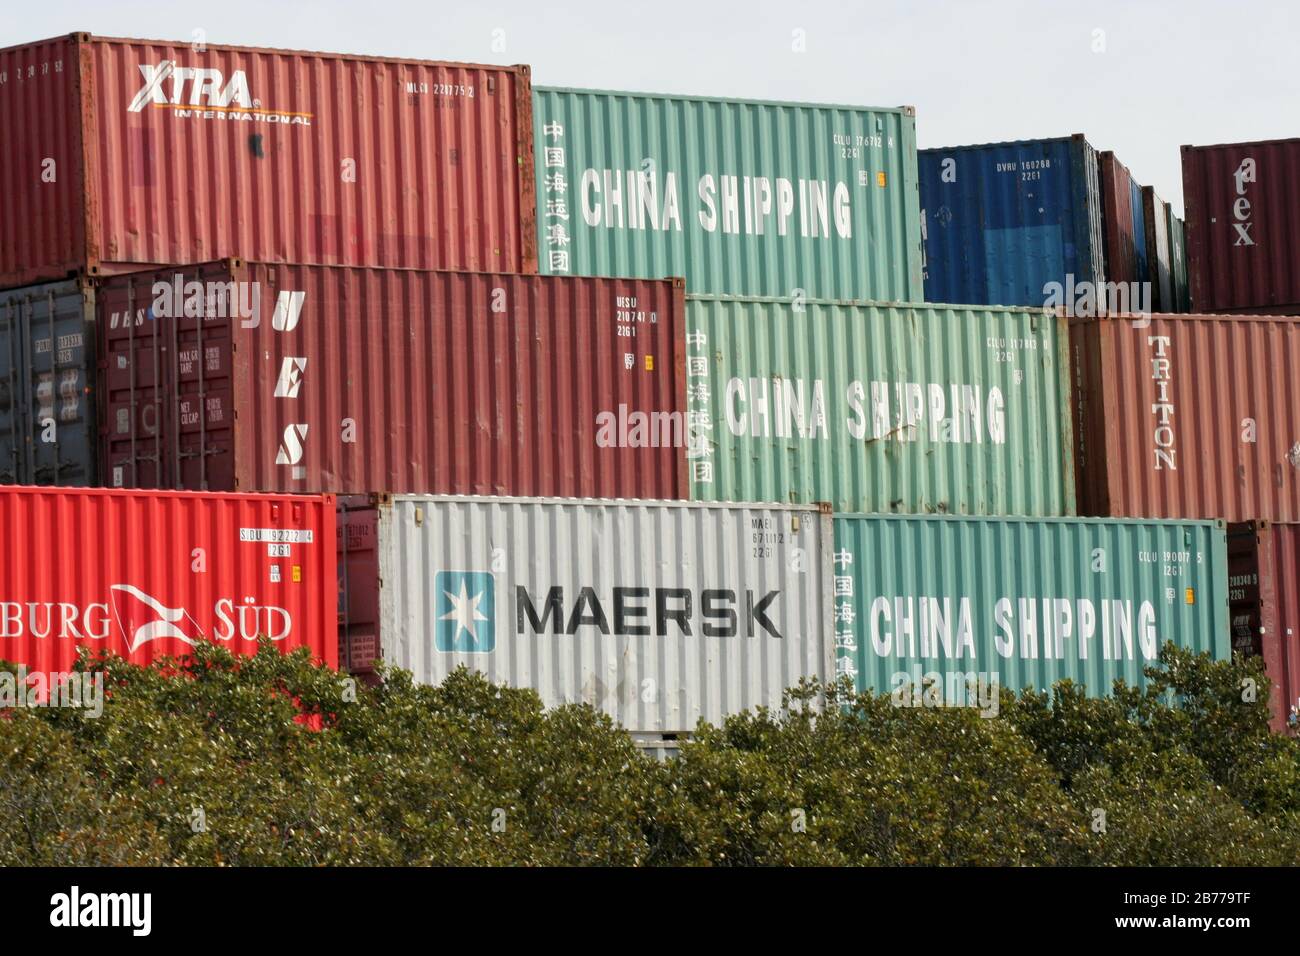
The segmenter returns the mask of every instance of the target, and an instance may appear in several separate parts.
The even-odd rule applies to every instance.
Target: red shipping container
[[[0,537],[9,549],[0,567],[0,659],[26,665],[30,672],[67,672],[82,645],[108,651],[137,663],[186,654],[201,636],[215,641],[238,653],[255,653],[258,635],[272,637],[284,650],[307,646],[315,659],[337,668],[336,513],[331,496],[210,495],[8,486],[0,489]]]
[[[681,279],[641,280],[245,263],[236,261],[104,279],[97,298],[100,331],[101,476],[111,486],[355,494],[390,492],[540,496],[678,498],[687,496],[685,464],[684,432],[684,284]],[[654,426],[633,432],[636,419],[670,422],[669,434]],[[615,427],[602,436],[597,416],[613,416]]]
[[[1300,366],[1300,322],[1286,317],[1177,315],[1071,318],[1071,344],[1075,400],[1076,469],[1080,515],[1192,519],[1300,521],[1300,388],[1293,371]]]
[[[100,37],[80,33],[0,51],[0,192],[6,203],[0,222],[0,288],[84,272],[94,277],[165,263],[195,263],[244,254],[263,260],[536,272],[536,239],[529,68],[378,58]]]
[[[1300,138],[1257,142],[1181,148],[1188,265],[1192,307],[1201,312],[1243,312],[1265,314],[1300,314],[1300,239],[1295,228],[1300,219]]]
[[[1145,244],[1145,236],[1138,238],[1134,223],[1142,221],[1142,209],[1134,209],[1134,194],[1140,195],[1140,187],[1135,188],[1129,169],[1117,160],[1113,152],[1105,151],[1098,154],[1101,191],[1104,243],[1105,281],[1110,282],[1146,282],[1148,278],[1138,247]]]
[[[1300,707],[1300,525],[1263,522],[1235,524],[1228,531],[1229,578],[1233,649],[1241,653],[1263,656],[1266,673],[1273,685],[1269,700],[1272,727],[1279,732],[1293,726]]]

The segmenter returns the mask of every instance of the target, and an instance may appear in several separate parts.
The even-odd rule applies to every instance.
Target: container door
[[[1261,567],[1260,543],[1256,527],[1251,523],[1230,526],[1227,536],[1231,648],[1236,653],[1256,656],[1262,653],[1260,634],[1263,625],[1261,599],[1262,591],[1266,583],[1271,589],[1271,582],[1261,582],[1261,574],[1267,575],[1267,567]]]
[[[93,309],[78,281],[44,285],[11,293],[0,305],[0,483],[76,486],[96,485],[96,424],[93,383],[94,353]]]
[[[375,661],[379,656],[379,627],[378,509],[370,506],[355,511],[341,504],[338,511],[338,597],[339,669],[358,675],[373,674]]]
[[[27,338],[29,343],[31,412],[28,431],[31,437],[30,482],[37,485],[90,486],[97,485],[96,450],[96,422],[92,377],[95,366],[95,340],[92,307],[87,304],[86,294],[79,286],[47,286],[30,304]]]
[[[160,326],[173,336],[168,354],[176,357],[165,366],[170,393],[175,399],[168,404],[168,434],[176,453],[174,487],[191,490],[258,491],[265,489],[237,487],[234,469],[234,413],[232,379],[231,319],[213,314],[218,307],[210,301],[205,318],[189,317],[167,321]]]
[[[29,368],[26,359],[29,353],[23,330],[25,326],[25,303],[17,297],[8,297],[0,306],[0,484],[29,484],[28,430],[25,413],[27,405],[26,396],[30,395]]]
[[[153,296],[153,277],[113,281],[101,291],[100,319],[104,324],[105,482],[114,487],[228,491],[237,490],[234,481],[231,326],[228,286],[205,273],[185,273],[185,284],[169,296]]]

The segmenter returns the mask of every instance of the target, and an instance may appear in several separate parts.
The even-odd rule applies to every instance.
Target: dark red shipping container
[[[378,513],[376,496],[352,496],[339,499],[337,514],[337,533],[339,589],[338,596],[338,660],[341,668],[367,682],[377,683],[374,673],[374,662],[382,657],[379,645],[380,595],[376,577],[379,564]],[[365,586],[348,585],[350,581],[363,582]]]
[[[1300,219],[1300,138],[1259,142],[1181,147],[1188,263],[1192,308],[1202,312],[1240,312],[1267,314],[1300,314],[1300,237],[1295,230]]]
[[[1263,522],[1233,524],[1228,533],[1229,581],[1233,650],[1263,657],[1266,672],[1273,685],[1269,701],[1272,728],[1280,732],[1295,726],[1300,705],[1300,525]]]
[[[337,668],[336,504],[331,496],[212,495],[10,486],[0,488],[0,538],[8,549],[0,567],[0,659],[26,665],[30,671],[67,672],[82,645],[105,650],[139,663],[187,653],[201,636],[220,643],[237,653],[255,653],[257,636],[269,636],[286,650],[307,646],[315,659]]]
[[[539,496],[685,498],[686,464],[684,437],[684,283],[681,279],[644,280],[268,264],[234,261],[107,278],[99,288],[101,475],[110,486],[355,494],[392,492]]]
[[[1148,278],[1145,269],[1145,257],[1140,254],[1139,247],[1145,248],[1145,235],[1138,236],[1136,224],[1142,221],[1142,209],[1134,206],[1135,193],[1140,203],[1140,187],[1136,187],[1128,169],[1117,160],[1112,151],[1098,153],[1098,160],[1102,198],[1102,218],[1104,242],[1105,280],[1109,282],[1145,282]]]
[[[1080,515],[1194,519],[1300,521],[1300,377],[1300,322],[1282,316],[1153,315],[1070,319],[1076,429],[1076,467]]]
[[[197,263],[244,254],[260,260],[536,272],[536,237],[529,68],[446,63],[98,37],[79,33],[0,51],[0,197],[0,288],[84,273],[95,276],[169,263]]]

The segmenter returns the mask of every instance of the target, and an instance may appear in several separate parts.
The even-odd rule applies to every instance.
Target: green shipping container
[[[685,388],[690,444],[688,464],[694,501],[830,502],[836,512],[859,512],[1058,516],[1076,513],[1066,320],[1037,310],[1000,307],[810,301],[797,305],[774,299],[688,296]]]
[[[882,109],[582,90],[534,88],[534,111],[540,266],[541,272],[641,278],[686,277],[688,292],[919,301],[924,299],[914,110],[910,107]]]
[[[1154,662],[1165,641],[1224,660],[1229,654],[1226,535],[1222,523],[1093,519],[963,518],[871,516],[855,515],[835,518],[834,578],[837,675],[851,677],[857,689],[889,694],[910,687],[910,703],[924,703],[916,689],[933,685],[931,702],[959,703],[966,688],[1046,689],[1064,677],[1085,685],[1093,697],[1108,694],[1116,677],[1135,687],[1146,683],[1141,670]]]
[[[1174,312],[1187,313],[1191,311],[1184,221],[1174,214],[1171,204],[1166,207],[1167,212],[1170,253],[1170,265],[1171,281],[1173,286]]]

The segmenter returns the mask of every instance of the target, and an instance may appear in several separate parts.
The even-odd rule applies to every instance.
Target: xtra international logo
[[[227,82],[220,70],[180,66],[176,61],[164,60],[157,64],[138,64],[144,81],[128,106],[128,112],[137,113],[148,107],[171,109],[176,117],[311,126],[312,114],[262,108],[261,101],[252,98],[245,71],[235,70]]]
[[[440,571],[435,573],[434,583],[436,606],[435,646],[439,652],[486,653],[493,651],[495,646],[495,598],[494,577],[490,572],[468,571]]]

